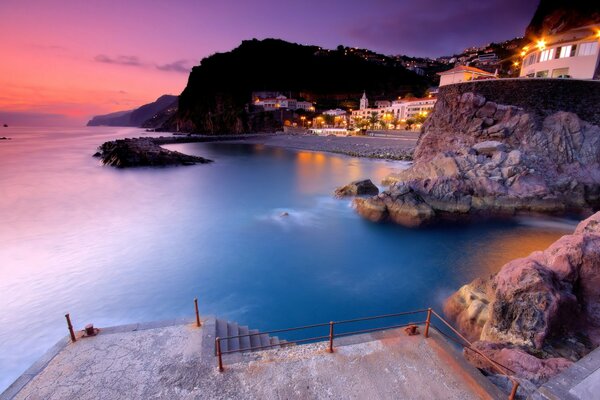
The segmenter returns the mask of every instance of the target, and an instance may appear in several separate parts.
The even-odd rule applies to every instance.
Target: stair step
[[[270,339],[268,335],[266,334],[261,334],[260,337],[261,346],[268,346],[272,343],[270,343]],[[264,348],[266,349],[262,349],[262,350],[266,350],[270,348]]]
[[[240,348],[243,350],[250,350],[251,346],[250,337],[246,336],[242,336],[241,338],[240,336]],[[246,326],[240,326],[239,329],[239,334],[241,335],[248,334],[250,329]]]
[[[261,343],[259,335],[252,335],[254,336],[250,336],[251,347],[254,351],[254,348],[261,346]],[[252,329],[248,332],[252,334],[258,333],[258,330]]]
[[[216,337],[223,338],[228,336],[227,323],[226,321],[217,318],[216,323]],[[228,345],[227,340],[222,340],[220,341],[221,347],[221,351],[224,352],[228,351]]]
[[[233,322],[228,322],[228,336],[238,336],[239,334],[239,327],[237,323]],[[228,339],[228,350],[231,351],[235,351],[240,349],[240,342],[239,338],[231,338],[233,339]]]
[[[279,338],[275,336],[276,337],[271,337],[271,344],[274,345],[279,345],[280,343]]]

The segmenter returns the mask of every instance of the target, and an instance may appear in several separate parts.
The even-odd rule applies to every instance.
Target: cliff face
[[[163,95],[153,102],[142,106],[133,110],[124,111],[103,115],[93,117],[87,124],[87,126],[121,126],[142,127],[153,128],[158,127],[174,114],[177,109],[178,100],[177,96],[167,95]]]
[[[400,66],[391,66],[368,61],[360,57],[346,54],[343,50],[327,51],[315,46],[305,46],[274,39],[244,41],[238,48],[226,53],[219,53],[203,59],[200,65],[193,68],[186,87],[180,96],[179,113],[163,127],[170,130],[177,125],[183,130],[205,133],[237,133],[261,130],[262,126],[270,127],[269,116],[254,113],[245,108],[250,101],[252,92],[262,90],[301,93],[312,101],[348,95],[359,97],[364,89],[369,93],[397,96],[411,92],[415,94],[422,94],[427,86],[426,80]]]
[[[574,28],[600,22],[600,3],[588,0],[541,0],[535,13],[529,25],[526,30],[526,36],[531,39],[542,37],[546,35],[559,33]]]
[[[406,226],[416,226],[441,219],[462,219],[472,216],[506,216],[521,212],[548,213],[580,212],[588,215],[600,205],[600,116],[594,104],[600,97],[600,83],[551,80],[515,81],[489,81],[443,87],[433,112],[425,123],[414,154],[414,165],[407,170],[386,178],[390,188],[376,197],[355,200],[357,211],[366,218],[376,221],[388,219]]]

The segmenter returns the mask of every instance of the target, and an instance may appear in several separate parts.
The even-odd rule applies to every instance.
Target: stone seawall
[[[468,82],[444,86],[439,89],[438,99],[454,98],[468,92],[476,93],[498,104],[505,104],[523,108],[525,112],[546,116],[559,111],[576,113],[580,119],[595,125],[600,125],[600,112],[598,108],[600,101],[600,81],[590,81],[566,79],[517,78],[515,79],[487,80]]]

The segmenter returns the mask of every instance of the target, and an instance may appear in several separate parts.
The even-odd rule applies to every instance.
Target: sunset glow
[[[339,44],[366,47],[389,54],[438,55],[461,50],[466,46],[517,34],[535,6],[535,1],[521,2],[490,2],[481,8],[434,5],[436,9],[449,8],[444,21],[431,21],[427,4],[416,5],[410,2],[375,1],[382,4],[326,2],[309,1],[293,4],[264,0],[253,2],[239,2],[228,0],[218,2],[179,0],[168,2],[134,0],[126,2],[108,0],[100,3],[66,0],[56,1],[44,0],[26,1],[6,0],[0,3],[2,50],[0,66],[0,118],[14,124],[41,123],[82,124],[92,115],[134,108],[165,94],[179,94],[185,86],[190,68],[206,56],[218,51],[229,51],[245,39],[275,37],[296,42],[333,48]],[[481,37],[479,28],[470,23],[469,33],[457,31],[457,20],[484,21],[474,14],[483,13],[498,15],[497,8],[522,15],[522,20],[513,17],[510,27],[503,23],[494,28],[486,22],[487,37]],[[430,40],[428,28],[416,38],[411,34],[419,26],[427,26],[436,23],[435,36],[446,37],[445,30],[461,38],[448,43]]]

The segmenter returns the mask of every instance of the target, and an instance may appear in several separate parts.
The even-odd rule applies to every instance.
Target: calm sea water
[[[5,388],[53,344],[67,333],[63,314],[70,312],[77,329],[92,321],[97,327],[193,315],[193,297],[199,297],[201,313],[221,316],[263,330],[428,307],[440,308],[444,297],[477,276],[494,272],[506,261],[542,248],[574,228],[573,221],[546,219],[410,230],[387,224],[373,224],[359,218],[350,207],[350,201],[333,199],[331,190],[354,179],[369,177],[378,182],[392,170],[405,167],[402,163],[365,160],[329,154],[290,151],[262,146],[223,144],[186,144],[167,147],[216,160],[212,164],[187,167],[119,170],[101,166],[91,155],[99,144],[109,139],[146,134],[140,130],[115,128],[46,129],[7,128],[0,133],[13,139],[0,142],[0,390]]]

